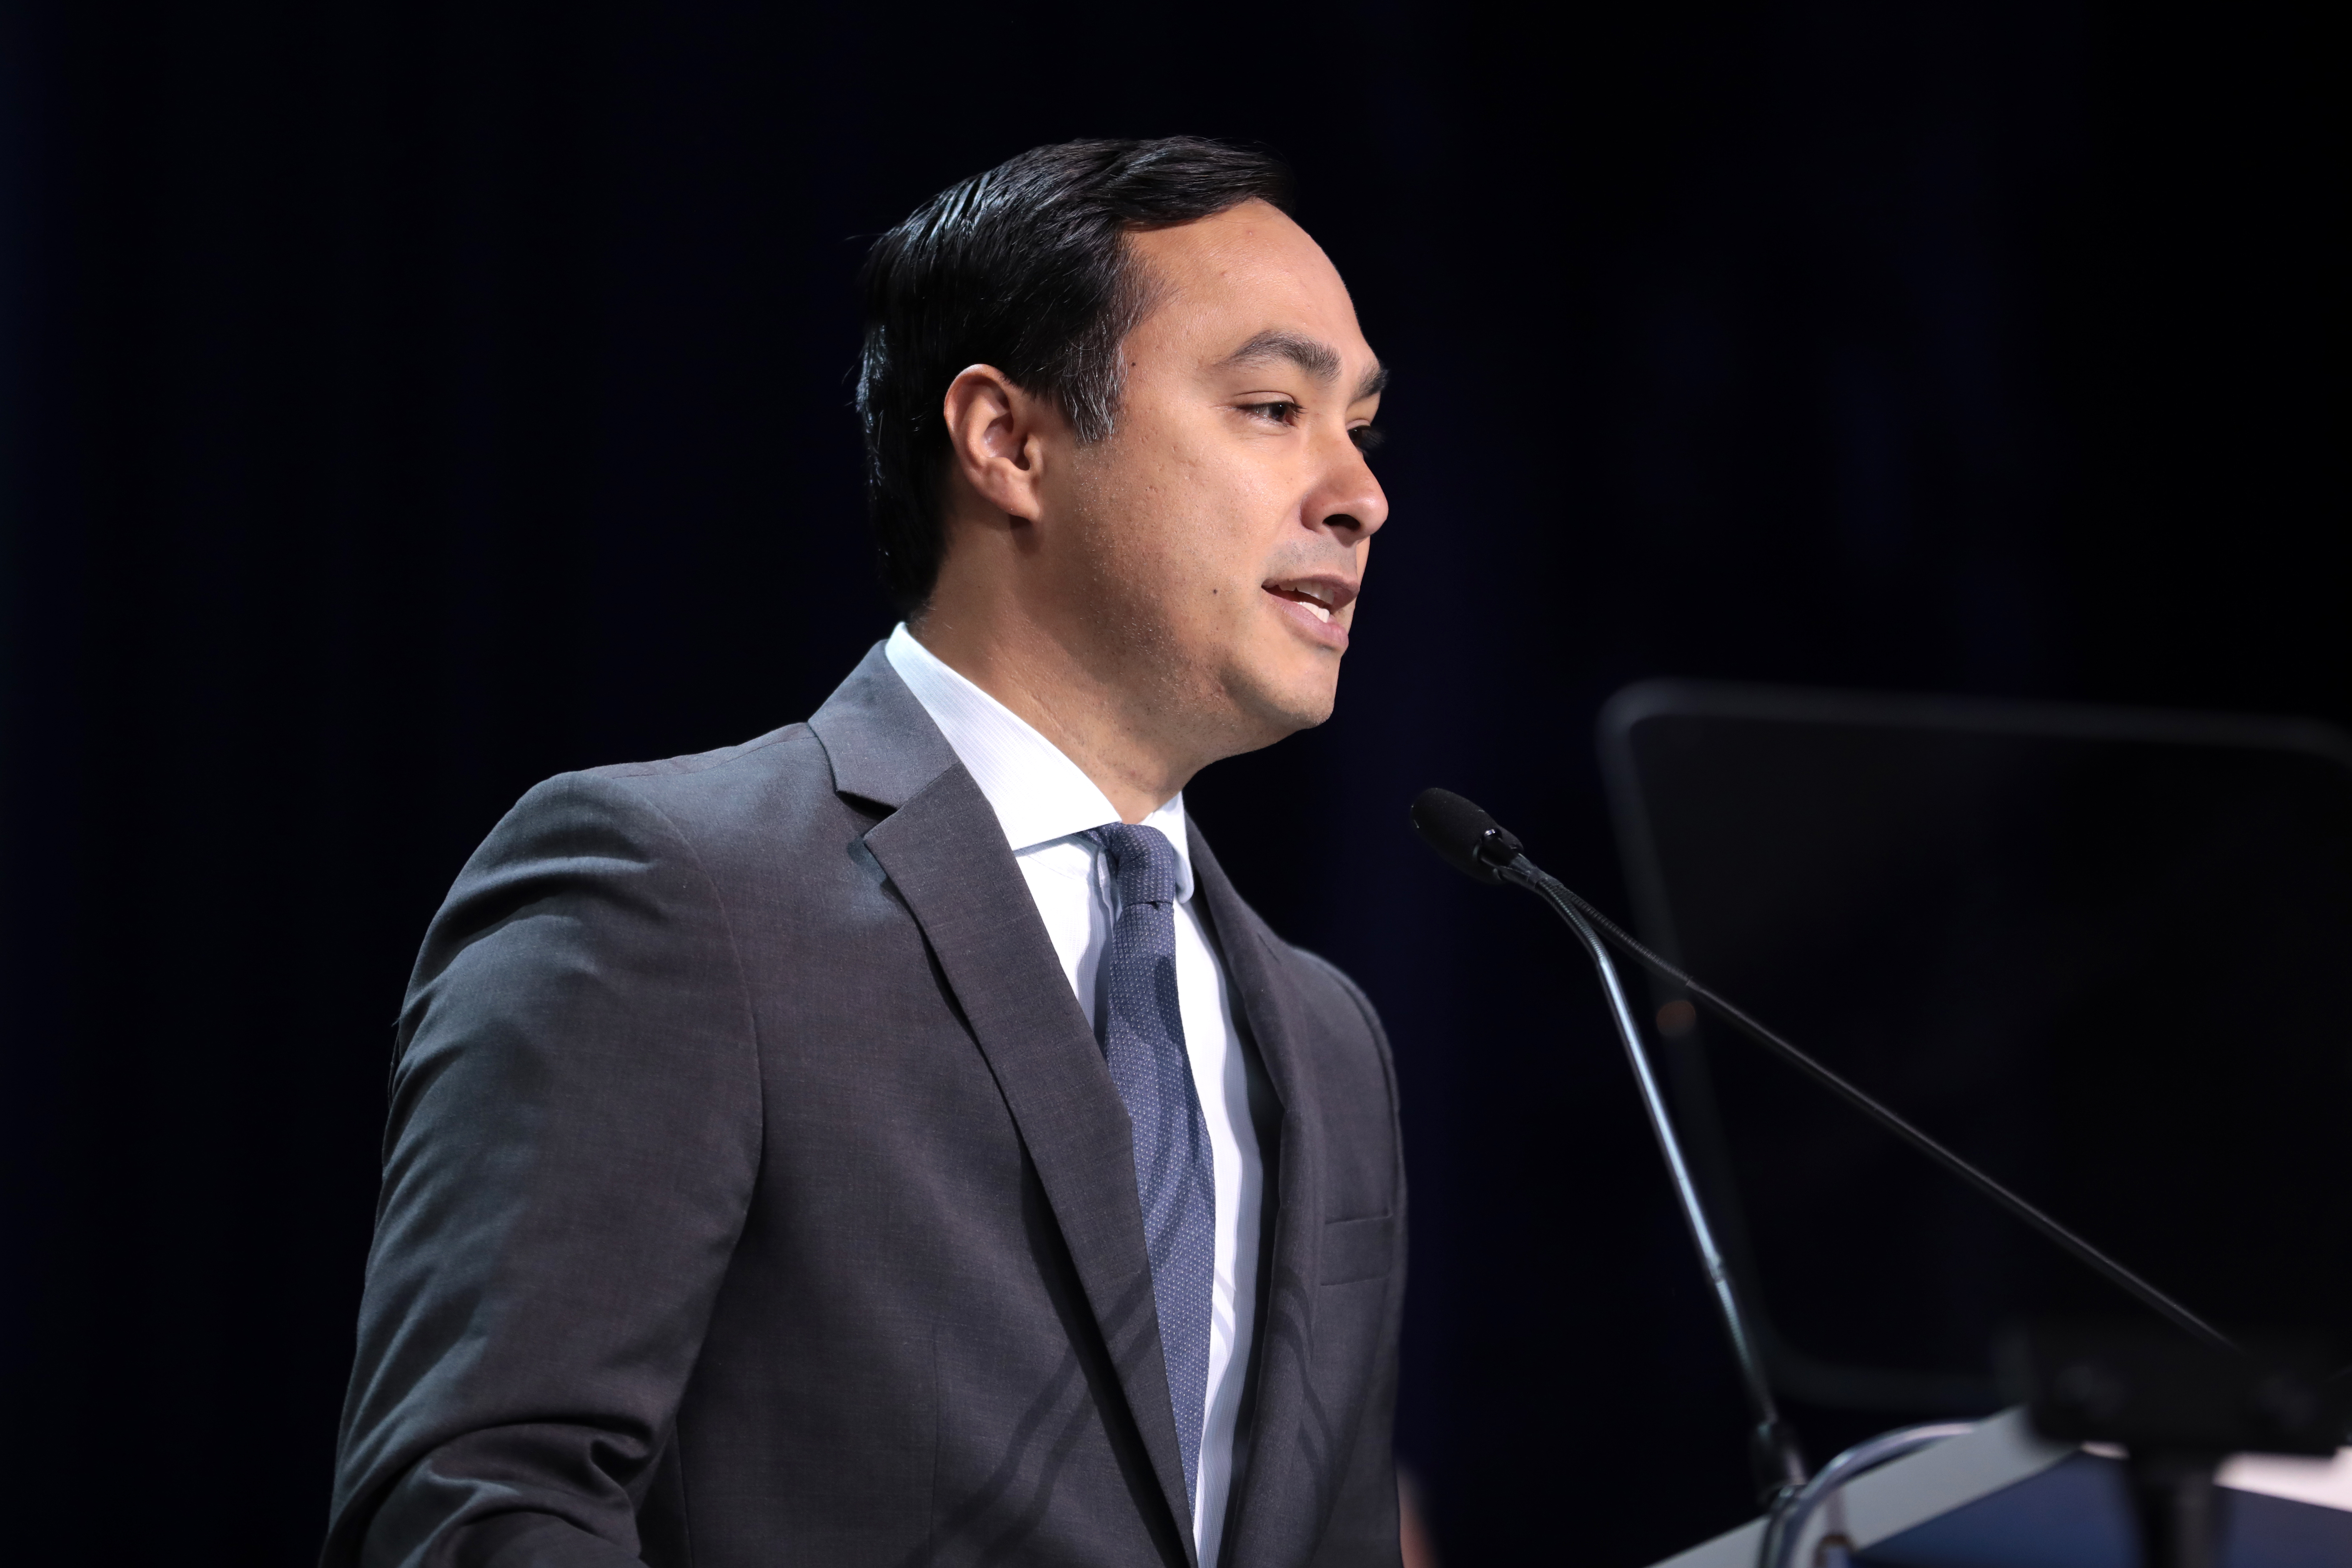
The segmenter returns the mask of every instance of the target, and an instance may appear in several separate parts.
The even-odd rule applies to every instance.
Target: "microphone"
[[[1426,843],[1447,862],[1482,884],[1516,886],[1539,898],[1576,932],[1594,963],[1693,1240],[1711,1284],[1758,1424],[1750,1442],[1760,1490],[1768,1502],[1807,1479],[1792,1439],[1780,1421],[1737,1296],[1688,1169],[1607,945],[1614,945],[1854,1108],[1979,1191],[2074,1258],[2190,1335],[2225,1352],[2238,1348],[2209,1323],[1841,1076],[1630,936],[1596,907],[1534,865],[1517,838],[1475,804],[1447,790],[1425,789],[1412,804],[1412,824]]]
[[[1499,884],[1501,869],[1521,857],[1524,846],[1478,806],[1457,794],[1433,786],[1420,793],[1410,808],[1412,825],[1426,843],[1450,864],[1474,879],[1489,884]]]

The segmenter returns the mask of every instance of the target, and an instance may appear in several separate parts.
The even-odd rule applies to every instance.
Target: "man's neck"
[[[1087,662],[1042,627],[1026,621],[988,623],[935,606],[909,624],[909,631],[926,649],[1045,736],[1094,783],[1127,823],[1139,823],[1181,790],[1196,769],[1166,754],[1139,721],[1135,700],[1127,690],[1091,673]]]

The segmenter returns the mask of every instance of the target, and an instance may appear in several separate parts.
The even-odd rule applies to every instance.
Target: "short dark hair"
[[[950,187],[875,242],[861,272],[865,330],[856,405],[864,433],[868,506],[885,584],[902,613],[914,613],[931,595],[946,547],[940,497],[948,448],[941,405],[952,378],[972,363],[992,364],[1026,392],[1055,400],[1084,443],[1111,433],[1121,390],[1120,344],[1147,310],[1150,298],[1124,242],[1125,234],[1194,222],[1255,198],[1292,211],[1292,177],[1283,163],[1263,153],[1193,137],[1161,139],[1080,141],[1036,148]]]

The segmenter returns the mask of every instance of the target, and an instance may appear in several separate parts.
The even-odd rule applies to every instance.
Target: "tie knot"
[[[1157,828],[1114,822],[1090,831],[1090,836],[1105,849],[1123,905],[1174,902],[1178,884],[1178,857],[1169,839]]]

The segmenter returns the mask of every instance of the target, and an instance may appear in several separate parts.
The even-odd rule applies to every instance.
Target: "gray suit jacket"
[[[382,1195],[341,1440],[327,1564],[1187,1564],[1193,1555],[1123,1108],[989,805],[877,647],[809,722],[702,756],[560,776],[530,791],[468,862],[425,940],[400,1025]],[[1273,936],[1193,837],[1195,878],[1249,1036],[1278,1106],[1266,1158],[1270,1212],[1246,1429],[1224,1551],[1233,1565],[1398,1563],[1391,1432],[1404,1258],[1404,1191],[1390,1053],[1370,1006],[1344,975]]]

